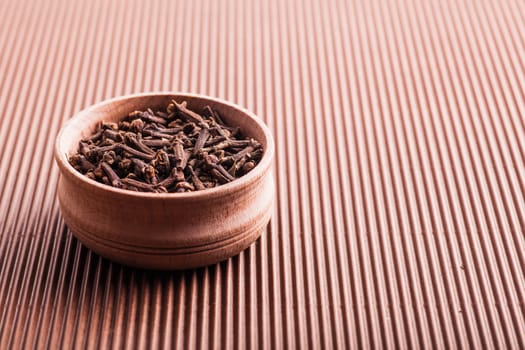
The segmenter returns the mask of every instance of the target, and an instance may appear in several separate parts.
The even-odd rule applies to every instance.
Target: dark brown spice
[[[188,192],[202,190],[228,183],[253,170],[262,157],[263,151],[260,143],[255,140],[243,137],[239,128],[226,125],[218,112],[206,105],[201,114],[188,108],[186,102],[179,103],[172,101],[165,110],[155,111],[148,108],[144,111],[134,111],[118,122],[101,122],[94,133],[80,141],[78,152],[69,157],[69,161],[74,168],[91,179],[108,185],[132,191],[164,193],[162,192]]]
[[[101,162],[101,166],[103,170],[108,178],[110,182],[113,187],[118,187],[118,188],[122,187],[122,183],[121,180],[109,164],[105,162]]]

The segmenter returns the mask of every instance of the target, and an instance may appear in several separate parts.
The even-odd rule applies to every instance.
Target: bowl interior
[[[100,121],[106,121],[113,122],[122,120],[131,112],[149,108],[156,110],[160,109],[164,110],[169,102],[174,99],[179,103],[186,101],[189,108],[199,113],[208,105],[218,112],[226,124],[230,126],[238,126],[244,136],[256,139],[261,143],[264,153],[268,151],[269,141],[269,133],[266,127],[256,116],[249,112],[225,101],[204,96],[191,94],[143,94],[109,100],[90,107],[76,115],[63,129],[58,138],[57,150],[67,163],[67,156],[75,153],[78,149],[78,143],[81,139],[92,135]]]

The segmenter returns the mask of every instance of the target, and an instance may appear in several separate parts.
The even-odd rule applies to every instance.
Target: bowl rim
[[[55,140],[54,157],[61,171],[66,171],[77,180],[100,190],[109,192],[121,196],[149,199],[199,199],[230,194],[238,189],[243,189],[258,178],[263,176],[270,167],[274,156],[275,148],[274,140],[270,130],[263,120],[256,115],[245,108],[223,99],[202,94],[188,92],[168,91],[154,91],[150,92],[143,92],[113,97],[88,106],[75,114],[63,124]],[[153,97],[156,96],[174,96],[187,97],[197,99],[204,99],[215,103],[222,104],[239,111],[246,117],[251,118],[263,132],[266,142],[266,147],[259,163],[247,174],[228,183],[216,187],[192,192],[172,193],[157,193],[132,191],[118,188],[100,183],[87,177],[76,170],[69,162],[67,158],[67,153],[61,149],[61,142],[64,135],[70,125],[77,119],[89,117],[90,111],[97,108],[120,101],[122,102],[130,99],[144,97]]]

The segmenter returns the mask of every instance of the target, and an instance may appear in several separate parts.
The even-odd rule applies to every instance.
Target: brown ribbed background
[[[37,347],[120,348],[124,347],[231,348],[464,348],[525,348],[525,1],[339,1],[333,0],[245,1],[241,0],[153,1],[0,1],[0,341],[0,348]],[[61,218],[56,196],[58,171],[53,159],[53,141],[61,125],[76,112],[97,101],[128,93],[159,90],[188,91],[229,99],[257,113],[270,127],[276,139],[277,206],[271,223],[261,239],[238,256],[214,266],[182,272],[156,272],[136,270],[112,263],[87,250],[73,237]]]

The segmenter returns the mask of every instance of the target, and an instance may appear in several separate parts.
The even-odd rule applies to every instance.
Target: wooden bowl
[[[258,238],[268,223],[272,212],[274,197],[274,183],[272,171],[274,152],[274,141],[269,130],[262,121],[252,113],[226,101],[201,95],[178,93],[147,93],[114,98],[89,107],[75,115],[62,129],[56,138],[55,157],[61,173],[58,185],[58,197],[64,220],[75,236],[86,246],[103,256],[127,265],[144,268],[161,269],[183,269],[213,264],[238,254]],[[219,112],[227,124],[240,127],[244,135],[254,138],[262,144],[264,152],[260,163],[249,173],[229,183],[210,189],[186,193],[139,193],[111,187],[90,179],[75,170],[68,162],[68,155],[77,152],[79,140],[92,134],[100,121],[119,121],[135,110],[163,108],[173,99],[187,102],[189,108],[199,110],[208,105]]]

